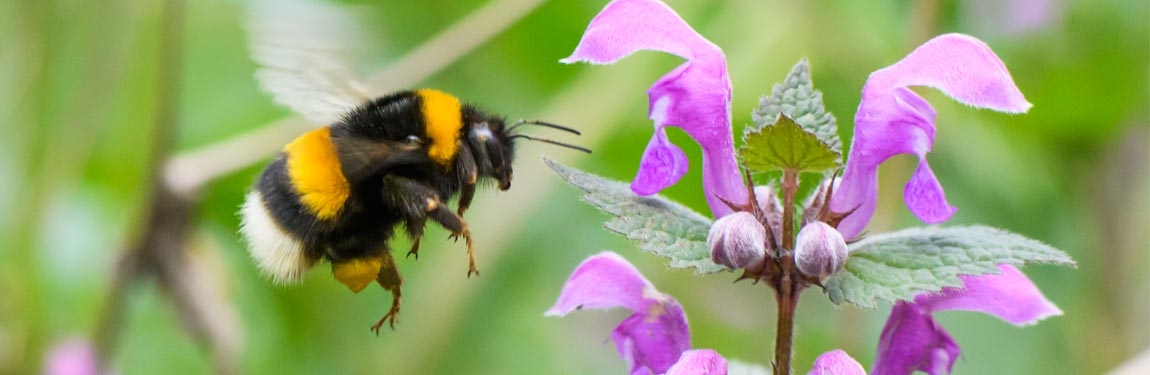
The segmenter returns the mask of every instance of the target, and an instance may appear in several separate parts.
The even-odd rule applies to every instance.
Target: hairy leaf
[[[782,170],[794,170],[800,172],[821,172],[838,167],[842,156],[814,135],[805,131],[786,115],[781,115],[775,124],[749,133],[745,135],[745,143],[740,150],[740,155],[743,160],[744,167],[754,172],[761,173]]]
[[[607,230],[623,235],[641,249],[668,258],[670,268],[694,267],[697,273],[703,274],[716,272],[726,269],[712,261],[705,241],[713,221],[677,203],[658,195],[643,197],[633,193],[627,183],[607,179],[566,166],[544,157],[544,161],[566,181],[584,191],[582,199],[613,217],[603,225]]]
[[[825,143],[836,153],[841,153],[841,141],[837,133],[836,117],[826,111],[822,99],[822,93],[814,89],[811,77],[809,64],[806,59],[801,59],[794,66],[783,82],[773,85],[771,96],[765,96],[760,99],[759,107],[752,113],[753,119],[758,128],[769,126],[774,123],[780,114],[784,114],[791,118],[805,130],[816,135],[818,139]],[[751,133],[754,129],[747,127],[744,133]]]
[[[1067,265],[1074,266],[1075,262],[1065,253],[1038,241],[1005,231],[985,226],[947,227],[915,228],[872,236],[852,245],[849,258],[844,268],[830,277],[825,284],[825,292],[834,304],[845,302],[867,308],[875,308],[878,301],[894,302],[899,300],[910,301],[919,293],[940,291],[943,287],[962,286],[958,275],[978,275],[999,272],[997,265],[1008,264],[1019,266],[1031,263]]]

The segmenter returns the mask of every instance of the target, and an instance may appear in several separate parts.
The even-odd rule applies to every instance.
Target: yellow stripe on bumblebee
[[[332,142],[329,128],[325,127],[304,134],[285,147],[287,170],[294,190],[300,196],[300,200],[318,219],[327,220],[337,218],[351,193],[350,184],[342,173],[340,160],[335,146]]]
[[[450,166],[459,148],[458,143],[463,125],[462,120],[462,107],[460,101],[456,97],[438,90],[428,89],[423,89],[415,91],[422,101],[421,110],[425,123],[425,132],[430,143],[428,155],[433,161],[445,166]]]

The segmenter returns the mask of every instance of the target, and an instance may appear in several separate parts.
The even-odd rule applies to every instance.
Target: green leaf
[[[939,291],[945,287],[962,285],[958,275],[977,275],[1000,272],[996,265],[1007,264],[1018,266],[1031,263],[1052,264],[1075,266],[1075,262],[1065,253],[1038,241],[1005,231],[985,226],[916,228],[871,236],[851,246],[850,256],[843,269],[831,276],[825,284],[825,291],[834,304],[845,302],[867,308],[875,308],[878,301],[894,302],[899,300],[910,301],[919,293]]]
[[[781,115],[775,124],[751,132],[745,135],[745,143],[740,151],[744,167],[759,173],[781,170],[793,170],[799,172],[821,172],[838,167],[842,156],[814,135],[805,131],[786,115]]]
[[[758,108],[751,114],[758,129],[768,126],[774,123],[780,114],[784,114],[793,119],[806,131],[814,134],[834,151],[841,154],[841,141],[838,135],[835,117],[826,111],[822,99],[822,93],[814,89],[811,78],[809,65],[806,59],[801,59],[794,66],[784,81],[773,86],[771,95],[762,97]],[[744,133],[749,133],[755,130],[748,126]]]
[[[658,195],[642,197],[634,193],[626,183],[607,179],[566,166],[544,157],[546,164],[566,181],[584,191],[583,200],[612,216],[603,226],[608,230],[622,235],[641,249],[668,258],[670,268],[694,268],[698,274],[714,273],[726,269],[712,262],[706,240],[713,221],[677,203]]]

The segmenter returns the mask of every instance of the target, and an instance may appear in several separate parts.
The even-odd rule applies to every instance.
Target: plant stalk
[[[779,287],[776,291],[776,299],[778,312],[777,317],[775,351],[775,359],[773,365],[773,375],[790,375],[792,371],[793,337],[794,317],[797,306],[798,296],[801,288],[795,281],[793,271],[794,267],[784,265],[782,276],[779,280]],[[788,255],[780,259],[785,264],[793,264],[793,258]]]
[[[803,287],[801,280],[794,263],[793,253],[795,236],[794,209],[794,204],[798,188],[798,171],[785,170],[781,186],[783,191],[783,201],[782,234],[780,254],[777,259],[779,271],[771,284],[775,289],[778,312],[777,317],[775,351],[775,359],[773,363],[773,374],[778,375],[790,375],[792,371],[792,363],[794,316],[797,305],[798,296]]]
[[[798,176],[797,171],[789,170],[785,170],[781,186],[784,200],[783,206],[782,229],[782,252],[787,253],[794,250],[795,231],[794,224],[794,204],[798,188]]]

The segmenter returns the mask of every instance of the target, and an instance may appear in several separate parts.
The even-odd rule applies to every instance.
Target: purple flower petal
[[[595,64],[611,64],[639,50],[648,50],[666,52],[688,59],[698,58],[700,54],[721,53],[717,47],[697,33],[676,13],[662,2],[655,0],[618,0],[610,3],[591,21],[582,38],[572,55],[559,61],[567,64],[583,61]]]
[[[855,132],[846,169],[832,200],[832,208],[839,213],[857,209],[837,227],[845,238],[852,238],[860,232],[873,214],[877,196],[877,169],[880,164],[896,154],[913,154],[919,157],[920,164],[903,194],[909,208],[921,219],[929,223],[946,221],[956,210],[946,201],[944,192],[926,162],[926,155],[932,148],[935,132],[935,111],[925,100],[906,87],[925,86],[936,88],[957,101],[970,106],[1010,113],[1023,113],[1032,106],[1018,90],[1005,66],[987,45],[976,38],[959,34],[946,34],[928,41],[895,64],[872,73],[866,82],[855,121]]]
[[[728,372],[727,362],[725,358],[713,350],[710,349],[686,350],[671,368],[667,370],[666,375],[726,375]]]
[[[1002,273],[977,276],[960,276],[964,284],[964,288],[945,288],[940,294],[918,296],[915,304],[926,306],[933,312],[951,310],[960,310],[981,312],[995,316],[1016,326],[1030,325],[1047,317],[1061,315],[1062,311],[1044,297],[1035,284],[1014,266],[1004,264],[999,266]]]
[[[895,305],[880,337],[878,352],[872,374],[878,375],[895,374],[909,374],[916,370],[934,374],[949,374],[960,352],[956,343],[935,321],[931,314],[938,311],[953,310],[977,311],[989,314],[1015,325],[1031,324],[1046,317],[1062,314],[1060,310],[1044,297],[1034,284],[1023,274],[1011,265],[1000,265],[1001,274],[974,276],[962,276],[964,288],[945,288],[941,293],[917,296],[913,304],[900,302]]]
[[[916,371],[923,371],[933,375],[949,374],[955,361],[960,353],[958,346],[950,336],[935,321],[929,312],[916,305],[898,301],[893,308],[880,337],[876,358],[872,370],[871,375],[908,375]]]
[[[631,185],[632,190],[638,195],[651,195],[657,193],[662,189],[676,183],[687,171],[689,162],[683,151],[675,145],[669,142],[663,129],[657,129],[651,139],[641,160],[639,170]]]
[[[575,269],[565,285],[557,302],[544,314],[548,316],[562,316],[576,309],[587,308],[602,309],[616,307],[625,307],[635,312],[618,325],[611,335],[621,356],[630,365],[632,374],[661,374],[666,372],[690,346],[690,335],[686,316],[679,303],[669,296],[660,293],[628,262],[616,253],[604,252],[587,259]]]
[[[730,113],[731,87],[726,68],[725,57],[720,49],[697,33],[671,9],[658,0],[617,0],[607,5],[591,22],[572,55],[560,61],[567,63],[583,61],[595,64],[609,64],[640,50],[667,52],[688,59],[685,63],[656,81],[648,91],[650,101],[649,116],[654,122],[655,134],[644,155],[632,188],[638,195],[651,195],[677,182],[687,170],[685,154],[666,140],[663,126],[678,126],[699,143],[703,151],[703,181],[707,200],[716,218],[732,212],[718,197],[737,202],[747,196],[734,152]]]
[[[837,348],[836,350],[824,353],[815,360],[812,370],[806,375],[866,375],[865,369],[855,360],[844,351]]]
[[[583,308],[600,309],[623,307],[636,312],[643,312],[650,303],[645,299],[656,298],[669,298],[658,293],[648,280],[643,277],[636,268],[618,254],[611,252],[603,252],[589,258],[577,266],[565,284],[555,305],[545,312],[545,316],[563,316],[574,310]]]
[[[904,189],[904,200],[911,211],[924,222],[931,223],[940,223],[950,218],[958,210],[947,203],[943,189],[925,159],[920,157],[919,165]]]
[[[690,348],[690,336],[685,313],[676,301],[671,299],[662,303],[650,303],[646,310],[637,312],[626,319],[612,332],[612,337],[622,358],[627,362],[631,369],[631,374],[663,374],[678,361],[682,353]]]

